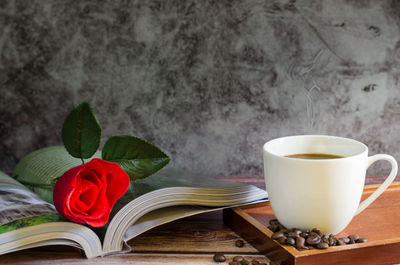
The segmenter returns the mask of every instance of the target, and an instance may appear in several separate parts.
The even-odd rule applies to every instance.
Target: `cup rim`
[[[284,139],[305,138],[329,138],[348,142],[349,143],[356,144],[362,147],[362,151],[355,154],[337,158],[317,159],[301,159],[301,161],[320,162],[326,162],[348,159],[361,155],[368,151],[368,147],[363,143],[359,141],[349,138],[337,136],[329,135],[293,135],[289,136],[285,136],[277,138],[272,139],[266,142],[263,146],[263,151],[273,156],[278,157],[284,159],[294,160],[299,161],[300,159],[277,154],[272,152],[267,149],[270,144],[271,146],[274,142],[281,141]]]

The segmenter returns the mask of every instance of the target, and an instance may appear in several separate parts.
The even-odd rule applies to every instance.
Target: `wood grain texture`
[[[251,206],[232,209],[224,210],[224,220],[230,227],[272,260],[279,261],[283,264],[294,264],[299,265],[304,264],[311,265],[315,264],[322,265],[345,264],[389,264],[400,263],[400,183],[395,183],[365,210],[354,218],[347,228],[336,236],[338,237],[347,236],[351,234],[357,234],[368,239],[367,243],[333,247],[326,250],[319,250],[315,249],[304,251],[298,251],[293,247],[280,245],[275,241],[271,239],[272,233],[267,227],[269,220],[275,218],[272,209],[268,203],[263,203],[256,206]],[[369,196],[379,185],[372,185],[365,188],[363,198]]]
[[[39,265],[52,264],[73,264],[92,265],[129,264],[141,265],[158,264],[188,264],[192,265],[217,264],[222,264],[213,261],[213,253],[181,254],[183,253],[133,253],[96,258],[88,260],[81,257],[79,253],[72,249],[74,248],[56,247],[54,248],[41,248],[25,251],[21,251],[17,257],[9,255],[2,256],[0,259],[0,263],[3,265],[35,264]],[[241,255],[250,261],[253,260],[269,264],[269,260],[265,256],[260,254],[256,255]],[[227,261],[231,261],[235,254],[225,254]]]
[[[153,229],[127,242],[132,246],[133,252],[156,252],[195,253],[213,253],[217,251],[227,253],[258,254],[259,252],[249,244],[245,243],[244,247],[240,248],[235,246],[235,241],[241,238],[224,224],[222,223],[221,219],[216,219],[221,216],[221,211],[214,214],[201,215],[176,221]],[[209,216],[211,216],[207,219],[203,219]]]
[[[213,213],[206,213],[186,218],[169,223],[153,229],[135,238],[128,242],[133,248],[133,252],[128,254],[115,255],[87,260],[81,251],[73,247],[54,246],[44,247],[16,252],[0,256],[0,264],[133,264],[216,264],[211,257],[217,252],[225,253],[228,260],[237,255],[247,256],[249,260],[256,259],[261,262],[268,262],[268,259],[256,249],[246,242],[243,248],[239,248],[235,246],[235,241],[242,238],[222,223],[222,211],[218,211]]]

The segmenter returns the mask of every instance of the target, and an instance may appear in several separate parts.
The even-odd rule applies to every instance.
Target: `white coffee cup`
[[[276,217],[282,225],[289,229],[293,228],[306,229],[319,228],[322,232],[336,234],[343,230],[350,222],[354,216],[360,213],[376,199],[392,182],[396,176],[398,168],[396,160],[391,156],[384,154],[379,154],[368,157],[368,149],[366,145],[355,140],[340,137],[321,135],[301,135],[280,138],[269,141],[263,146],[264,172],[267,190],[272,208]],[[367,168],[377,160],[385,160],[390,162],[392,168],[390,174],[377,190],[360,204]],[[322,159],[306,159],[286,157],[298,154],[328,154],[342,156],[342,158]]]

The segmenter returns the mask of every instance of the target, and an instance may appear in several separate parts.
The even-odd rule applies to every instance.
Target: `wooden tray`
[[[348,264],[393,264],[400,263],[400,183],[396,182],[389,187],[381,196],[359,215],[355,217],[346,229],[336,236],[338,237],[347,236],[351,234],[358,234],[359,236],[368,238],[368,242],[342,246],[331,247],[325,250],[310,249],[312,250],[299,251],[293,247],[280,245],[277,241],[271,239],[273,232],[267,228],[270,219],[274,219],[273,211],[268,202],[261,203],[253,205],[224,210],[223,215],[223,220],[229,227],[271,260],[279,262],[283,265],[290,264],[302,265],[305,264],[309,265]],[[371,194],[380,185],[371,185],[364,188],[363,199]]]

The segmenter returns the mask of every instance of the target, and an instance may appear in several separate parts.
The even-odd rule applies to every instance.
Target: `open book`
[[[35,172],[45,171],[51,174],[39,174],[46,177],[45,183],[51,184],[53,174],[60,176],[64,171],[80,163],[79,159],[69,158],[64,148],[56,146],[39,150],[40,154],[22,159],[15,170],[13,179],[0,171],[0,254],[39,246],[52,245],[67,245],[82,248],[88,258],[115,253],[131,251],[127,241],[152,228],[181,218],[197,214],[250,203],[267,199],[267,193],[262,189],[249,185],[219,180],[202,176],[195,175],[170,168],[166,168],[147,178],[133,182],[123,197],[116,203],[110,216],[110,220],[106,226],[101,228],[92,228],[88,226],[71,222],[59,215],[52,204],[39,197],[43,192],[39,189],[46,189],[46,186],[36,188],[33,192],[26,187],[31,184],[30,180],[35,179]],[[43,160],[49,161],[45,166],[40,166]]]

